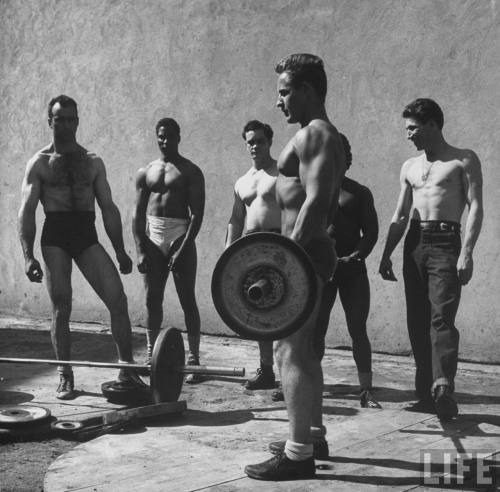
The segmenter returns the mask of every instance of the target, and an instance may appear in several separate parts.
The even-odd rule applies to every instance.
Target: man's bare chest
[[[164,193],[185,188],[187,181],[185,175],[176,167],[172,165],[154,164],[149,167],[146,173],[146,185],[152,192],[159,193]]]
[[[95,176],[95,171],[92,160],[86,154],[78,153],[59,154],[53,153],[46,160],[43,173],[45,184],[57,188],[62,187],[83,188],[92,186]]]

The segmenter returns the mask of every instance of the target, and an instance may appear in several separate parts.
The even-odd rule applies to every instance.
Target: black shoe
[[[371,390],[365,389],[360,394],[360,406],[363,408],[380,409],[382,408],[371,392]]]
[[[284,401],[284,394],[281,388],[272,393],[271,396],[272,401],[278,402],[279,401]]]
[[[276,385],[275,380],[275,375],[273,371],[271,366],[263,366],[257,369],[256,374],[252,379],[248,380],[245,384],[245,388],[249,390],[269,389],[273,389]]]
[[[313,458],[321,460],[329,458],[329,451],[328,444],[326,440],[322,440],[313,443]],[[286,441],[275,441],[270,443],[269,443],[268,447],[271,453],[276,455],[279,454],[284,453],[285,445]]]
[[[425,399],[421,399],[409,407],[405,408],[405,410],[418,413],[424,413],[435,414],[436,412],[434,402],[432,399],[427,398]]]
[[[444,420],[450,420],[458,415],[458,407],[452,395],[452,391],[448,385],[438,385],[434,390],[434,400],[436,412],[439,419]]]
[[[60,382],[56,392],[56,398],[61,400],[65,400],[74,399],[76,395],[74,391],[74,379],[73,372],[69,374],[60,374]]]
[[[315,477],[315,465],[313,457],[307,459],[302,461],[291,461],[283,452],[274,456],[268,460],[261,463],[246,466],[244,472],[251,478],[260,480],[279,481],[308,479]]]
[[[139,390],[144,390],[150,387],[138,376],[137,370],[128,368],[124,368],[120,369],[117,381],[118,384],[123,387],[130,387],[130,389],[136,388]]]

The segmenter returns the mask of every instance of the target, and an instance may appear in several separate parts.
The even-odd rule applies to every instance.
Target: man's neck
[[[161,160],[166,163],[170,162],[175,163],[180,161],[181,159],[179,152],[169,152],[167,153],[162,153]]]
[[[300,119],[300,124],[302,128],[308,125],[312,121],[317,119],[325,121],[330,123],[323,103],[317,104],[311,104],[304,112],[304,116]]]
[[[257,170],[261,170],[262,169],[266,170],[271,167],[274,163],[274,159],[269,155],[259,160],[254,159],[253,162],[253,168]]]
[[[54,151],[59,154],[70,153],[77,151],[79,147],[78,143],[74,140],[67,140],[63,141],[53,138],[52,142],[52,146]]]
[[[431,142],[428,148],[424,149],[425,154],[428,161],[430,162],[442,159],[443,156],[447,153],[450,148],[449,144],[445,141],[443,137],[439,137],[435,142]]]

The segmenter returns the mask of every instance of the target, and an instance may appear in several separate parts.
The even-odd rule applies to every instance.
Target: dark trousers
[[[452,222],[429,221],[425,222],[412,221],[409,231],[405,239],[403,271],[407,309],[407,321],[409,336],[416,364],[415,384],[417,397],[421,399],[429,398],[434,387],[438,385],[447,384],[454,390],[454,380],[457,369],[459,334],[455,326],[455,319],[461,295],[461,285],[458,278],[456,266],[461,247],[460,225]]]

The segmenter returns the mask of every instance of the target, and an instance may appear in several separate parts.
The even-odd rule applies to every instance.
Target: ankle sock
[[[313,444],[308,444],[298,443],[288,440],[287,440],[285,444],[285,453],[286,457],[293,461],[303,461],[313,456]]]

